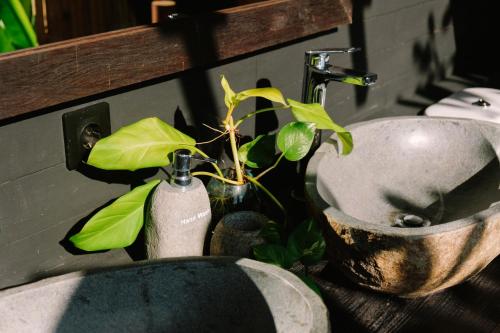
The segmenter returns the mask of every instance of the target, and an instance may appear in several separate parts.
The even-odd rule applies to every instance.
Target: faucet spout
[[[376,83],[377,79],[377,74],[355,70],[342,68],[342,67],[328,65],[323,68],[318,68],[312,65],[307,65],[307,80],[303,87],[303,94],[302,98],[304,103],[319,103],[323,106],[325,106],[326,87],[330,81],[334,81],[349,84],[363,86],[370,86]]]
[[[328,70],[323,74],[326,81],[335,81],[350,84],[362,86],[369,86],[374,84],[377,80],[377,74],[349,69],[347,69],[335,66]]]

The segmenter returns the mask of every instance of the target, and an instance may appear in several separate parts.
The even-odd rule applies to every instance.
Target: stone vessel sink
[[[358,284],[375,290],[407,297],[423,296],[460,283],[480,271],[500,253],[500,168],[499,164],[500,146],[500,124],[461,119],[422,117],[396,117],[379,119],[349,126],[354,140],[354,149],[349,156],[339,156],[333,137],[321,145],[309,163],[306,175],[306,194],[311,210],[322,223],[330,261],[337,265],[350,279]]]
[[[320,298],[292,274],[277,267],[247,259],[240,259],[225,257],[208,257],[181,259],[148,263],[91,273],[77,272],[6,290],[0,292],[0,332],[159,332],[329,332],[328,312]]]

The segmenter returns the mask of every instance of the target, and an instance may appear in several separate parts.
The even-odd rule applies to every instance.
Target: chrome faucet
[[[373,73],[359,71],[333,66],[330,61],[330,55],[337,54],[347,54],[359,51],[361,49],[353,47],[351,48],[331,48],[306,51],[305,56],[304,74],[302,96],[302,102],[307,103],[318,103],[325,107],[327,85],[330,81],[334,81],[363,86],[368,86],[374,84],[377,80],[377,75]],[[311,154],[317,149],[321,141],[321,131],[317,130],[314,141],[311,148]],[[308,163],[308,159],[304,162]]]
[[[368,86],[374,84],[377,80],[377,75],[373,73],[357,71],[334,66],[330,61],[330,55],[337,54],[347,54],[359,51],[361,49],[353,47],[351,48],[330,48],[306,51],[305,55],[304,76],[303,80],[302,103],[318,103],[325,107],[327,85],[330,81],[334,81],[363,86]],[[303,200],[303,194],[304,178],[307,165],[312,156],[321,143],[321,130],[316,130],[315,136],[309,152],[298,164],[299,182],[296,187],[292,192],[292,197],[298,200]]]

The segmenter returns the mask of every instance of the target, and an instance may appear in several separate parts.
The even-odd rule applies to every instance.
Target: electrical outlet
[[[72,170],[77,169],[80,164],[87,159],[90,151],[98,140],[111,134],[109,103],[102,102],[94,105],[88,106],[84,108],[66,113],[62,115],[65,148],[66,164],[68,170]]]

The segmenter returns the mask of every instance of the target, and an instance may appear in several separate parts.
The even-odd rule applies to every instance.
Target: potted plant
[[[218,139],[229,138],[232,162],[234,169],[234,177],[225,176],[217,164],[213,163],[214,172],[203,171],[193,172],[193,176],[209,176],[224,183],[239,185],[250,183],[256,186],[278,207],[284,211],[282,204],[261,182],[261,178],[270,173],[282,160],[297,161],[306,156],[312,144],[316,129],[331,130],[336,132],[341,144],[342,154],[348,154],[352,148],[352,137],[345,129],[334,123],[320,104],[305,104],[289,99],[285,99],[279,90],[271,87],[245,90],[238,93],[233,91],[223,75],[220,82],[225,93],[224,101],[228,111],[221,123],[221,129],[214,129],[217,133],[211,142]],[[157,118],[147,118],[122,128],[113,134],[98,141],[91,151],[87,163],[95,167],[107,170],[135,170],[143,168],[168,166],[171,161],[171,154],[178,149],[187,149],[204,157],[208,157],[199,147],[206,142],[198,142]],[[80,232],[70,238],[75,247],[88,251],[93,251],[126,247],[134,242],[144,222],[144,208],[147,197],[161,180],[152,180],[146,184],[135,188],[95,214],[85,225]],[[296,120],[283,126],[277,134],[261,135],[246,144],[238,146],[237,134],[241,124],[258,114],[278,110],[291,111]],[[275,106],[248,113],[236,119],[236,109],[242,102],[253,97],[261,97],[277,104]],[[246,170],[250,169],[264,169],[260,173],[253,175]],[[280,152],[276,157],[276,145]]]

